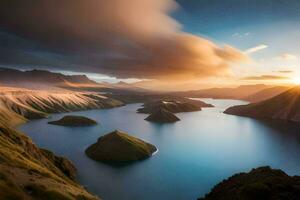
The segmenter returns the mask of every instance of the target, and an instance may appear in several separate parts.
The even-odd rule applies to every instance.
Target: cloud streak
[[[260,76],[250,76],[242,78],[242,80],[284,80],[289,79],[291,78],[283,76],[271,75],[262,75]]]
[[[295,55],[287,53],[285,53],[283,54],[278,57],[279,59],[288,60],[296,60],[297,58]]]
[[[120,78],[184,79],[223,75],[229,71],[231,62],[242,62],[248,59],[246,54],[230,46],[220,47],[208,40],[182,31],[179,23],[169,16],[178,6],[173,0],[131,0],[127,1],[121,0],[46,0],[40,1],[30,0],[26,1],[12,0],[2,0],[0,6],[0,26],[4,28],[6,32],[28,40],[34,47],[25,46],[25,50],[20,52],[16,47],[10,51],[27,55],[19,55],[20,59],[8,60],[3,64],[21,64],[26,56],[26,65],[40,65],[45,60],[45,67],[49,66],[65,70],[100,73]],[[249,49],[250,53],[257,51],[257,49]],[[32,59],[28,59],[28,54],[32,55]]]
[[[246,54],[251,54],[262,50],[268,48],[268,46],[264,44],[260,44],[260,45],[250,48],[245,51]]]

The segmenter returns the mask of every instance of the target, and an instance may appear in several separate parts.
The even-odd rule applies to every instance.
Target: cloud
[[[232,37],[237,38],[245,38],[251,35],[251,33],[249,32],[241,33],[237,32],[233,34],[232,33]]]
[[[291,78],[283,76],[269,75],[262,75],[260,76],[250,76],[242,78],[242,80],[282,80],[289,79]]]
[[[177,78],[184,79],[223,75],[229,71],[231,62],[242,62],[248,59],[246,54],[230,46],[220,47],[208,40],[182,31],[179,23],[169,16],[178,6],[174,0],[85,0],[45,0],[41,1],[29,0],[25,1],[13,0],[2,0],[0,8],[0,25],[7,34],[26,40],[30,45],[22,44],[22,48],[16,47],[17,41],[7,45],[5,49],[0,50],[4,54],[10,54],[7,58],[13,58],[14,53],[22,54],[16,59],[8,59],[4,64],[16,65],[21,64],[43,67],[53,67],[64,70],[100,73],[120,78],[152,78],[156,79]],[[25,64],[23,58],[27,58]],[[32,56],[28,59],[28,54]]]
[[[293,71],[289,70],[281,70],[277,72],[281,73],[293,73]]]
[[[295,55],[287,53],[285,53],[283,54],[278,57],[279,59],[288,60],[296,60],[297,58]]]
[[[251,54],[262,50],[268,48],[268,46],[264,44],[260,44],[260,45],[250,48],[245,51],[246,54]]]

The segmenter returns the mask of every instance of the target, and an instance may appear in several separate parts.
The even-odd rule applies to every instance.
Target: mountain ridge
[[[297,86],[286,91],[270,99],[261,102],[255,103],[251,103],[247,105],[243,105],[235,106],[229,108],[224,111],[224,113],[229,114],[243,116],[256,118],[263,119],[274,119],[287,121],[300,122],[300,86]]]

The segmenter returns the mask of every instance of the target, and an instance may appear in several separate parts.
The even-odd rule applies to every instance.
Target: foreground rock
[[[162,100],[146,103],[142,106],[144,107],[142,108],[137,109],[138,113],[145,113],[149,114],[154,113],[161,109],[164,109],[170,112],[175,113],[185,112],[200,111],[202,107],[212,107],[212,105],[210,104],[205,104],[204,102],[193,100],[186,99],[181,101],[173,100]]]
[[[258,103],[253,103],[246,105],[234,106],[227,109],[224,113],[229,114],[256,118],[267,119],[275,119],[289,121],[300,122],[300,87],[295,87],[272,98]]]
[[[96,121],[83,116],[79,116],[67,115],[69,116],[64,116],[64,117],[56,121],[51,121],[47,123],[50,124],[64,126],[89,126],[96,125],[97,123]]]
[[[155,112],[151,114],[146,118],[145,119],[145,120],[158,123],[172,123],[178,121],[180,121],[180,119],[175,115],[167,110],[163,108],[161,108]]]
[[[0,120],[0,199],[3,200],[53,200],[76,200],[80,199],[85,200],[97,200],[99,198],[90,194],[81,186],[75,181],[75,176],[76,170],[72,163],[68,159],[58,156],[47,150],[38,148],[28,137],[17,131],[9,127]]]
[[[97,142],[86,149],[86,154],[91,158],[98,161],[111,162],[120,162],[133,161],[142,160],[150,157],[157,149],[155,146],[139,139],[129,135],[126,133],[117,130],[99,138]]]
[[[259,167],[261,168],[254,169],[247,173],[243,173],[237,174],[233,176],[228,179],[223,181],[214,187],[209,194],[205,195],[205,197],[198,200],[295,200],[300,199],[300,177],[296,176],[293,177],[289,176],[280,170],[275,170],[268,167]]]

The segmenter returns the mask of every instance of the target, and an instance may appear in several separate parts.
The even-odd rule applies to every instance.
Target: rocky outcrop
[[[89,126],[96,125],[97,123],[96,121],[83,116],[80,116],[68,115],[56,121],[51,121],[47,123],[50,124],[64,126]]]
[[[247,173],[240,173],[233,176],[228,179],[223,181],[215,186],[206,196],[198,200],[284,200],[286,199],[291,200],[295,200],[300,199],[300,177],[296,176],[292,177],[280,170],[271,169],[270,167],[259,167],[261,168],[254,169]]]
[[[264,119],[273,119],[289,121],[300,122],[300,87],[295,87],[272,98],[261,102],[255,103],[251,103],[247,105],[234,106],[227,109],[224,113],[229,114],[250,117]]]
[[[155,112],[151,114],[146,118],[145,119],[145,120],[158,123],[170,123],[178,121],[180,121],[180,119],[174,114],[163,108],[161,108]]]
[[[65,200],[75,200],[79,199],[90,200],[97,200],[99,198],[90,194],[81,186],[75,181],[75,174],[76,170],[72,163],[68,159],[57,156],[50,151],[38,148],[28,137],[0,122],[0,199],[4,199],[45,200],[52,200],[56,199]]]
[[[103,136],[99,138],[97,142],[86,149],[85,153],[92,159],[99,161],[108,162],[121,162],[136,161],[145,159],[150,157],[157,149],[155,146],[144,141],[134,137],[124,132],[118,131],[117,130]]]

